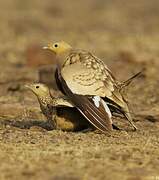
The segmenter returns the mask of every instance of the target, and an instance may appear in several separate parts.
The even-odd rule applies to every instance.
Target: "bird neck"
[[[49,96],[41,96],[37,98],[39,99],[38,100],[40,104],[45,105],[52,103],[51,102],[51,97]]]
[[[50,103],[52,98],[51,97],[50,92],[48,93],[42,93],[39,95],[37,95],[38,101],[41,102],[45,102]]]
[[[57,56],[57,65],[60,67],[62,67],[64,64],[66,60],[66,59],[70,53],[71,51],[71,49],[65,52],[61,53],[60,52]]]

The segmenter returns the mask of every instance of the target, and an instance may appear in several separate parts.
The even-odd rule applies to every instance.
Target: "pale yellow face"
[[[56,54],[59,55],[63,53],[68,52],[71,48],[71,46],[67,43],[63,41],[60,42],[50,43],[49,42],[48,46],[42,48],[44,49],[48,49],[52,51]]]
[[[49,89],[46,85],[39,83],[34,83],[36,84],[25,85],[25,87],[29,89],[36,95],[40,97],[41,96],[48,96],[49,94]]]

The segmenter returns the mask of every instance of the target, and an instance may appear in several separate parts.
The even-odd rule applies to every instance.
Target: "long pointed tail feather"
[[[123,82],[119,85],[119,89],[120,91],[124,89],[126,87],[130,85],[134,79],[140,76],[141,76],[141,75],[143,71],[142,71],[138,72],[138,73],[131,77],[127,80]]]
[[[122,107],[117,104],[108,98],[104,98],[105,101],[108,102],[108,107],[109,105],[110,110],[118,114],[121,114],[127,119],[134,129],[135,130],[137,130],[137,128],[133,122],[129,109],[127,104],[125,103],[126,104]]]

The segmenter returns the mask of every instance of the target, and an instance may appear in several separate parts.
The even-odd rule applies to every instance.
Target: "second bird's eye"
[[[58,44],[55,44],[54,47],[58,47]]]
[[[37,90],[39,87],[40,86],[36,86]]]

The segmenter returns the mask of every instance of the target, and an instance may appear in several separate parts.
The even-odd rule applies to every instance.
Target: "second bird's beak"
[[[25,85],[23,86],[27,89],[32,89],[32,86],[30,85]]]

